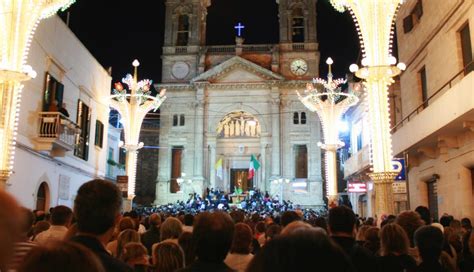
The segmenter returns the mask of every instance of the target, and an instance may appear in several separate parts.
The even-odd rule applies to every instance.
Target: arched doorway
[[[240,191],[245,192],[257,186],[261,179],[261,176],[257,174],[252,178],[248,179],[248,174],[250,161],[250,157],[253,155],[260,160],[261,148],[260,138],[261,134],[261,124],[254,115],[244,111],[235,111],[227,114],[221,119],[216,128],[216,154],[215,161],[217,162],[216,173],[216,187],[227,192],[234,192],[237,188]]]
[[[47,183],[46,182],[42,182],[39,187],[37,192],[36,203],[36,210],[39,210],[46,211],[48,208],[49,210],[50,193],[49,187]]]

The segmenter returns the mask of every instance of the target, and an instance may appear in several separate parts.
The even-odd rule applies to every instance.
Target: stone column
[[[377,221],[379,225],[382,215],[388,215],[393,214],[394,208],[394,204],[392,188],[392,184],[395,178],[398,174],[398,172],[380,172],[376,173],[371,173],[367,175],[374,181],[375,203],[375,216],[377,216]]]
[[[210,142],[209,141],[210,155],[210,160],[209,168],[210,174],[209,178],[210,182],[210,188],[216,188],[216,172],[215,168],[216,160],[216,141],[214,137],[214,141]]]
[[[266,189],[266,175],[265,171],[266,163],[265,159],[266,155],[266,148],[267,142],[262,139],[261,138],[260,149],[260,161],[261,165],[260,170],[261,175],[259,186],[258,188],[262,191],[264,192]]]
[[[194,140],[194,179],[200,181],[204,180],[203,175],[203,161],[204,151],[203,147],[204,139],[204,105],[205,101],[204,100],[205,84],[195,84],[196,92],[195,117],[195,125],[194,123],[195,128],[194,133],[195,131]]]
[[[271,176],[274,178],[281,176],[280,169],[280,96],[278,87],[272,87],[271,93],[271,97],[272,129],[272,155]]]

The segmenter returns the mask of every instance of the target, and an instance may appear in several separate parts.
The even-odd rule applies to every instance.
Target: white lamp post
[[[401,73],[406,67],[403,63],[396,64],[397,60],[392,55],[392,41],[394,33],[394,26],[397,10],[404,0],[331,0],[334,7],[342,13],[347,8],[353,17],[360,39],[363,56],[361,69],[355,64],[351,65],[350,69],[358,77],[365,80],[364,84],[367,90],[367,96],[371,141],[370,155],[373,173],[369,175],[374,180],[376,197],[375,212],[380,219],[383,214],[390,214],[394,212],[393,206],[392,183],[398,172],[394,171],[392,164],[392,146],[391,142],[388,87],[393,82],[393,78]]]
[[[152,110],[156,111],[166,98],[164,89],[155,97],[151,96],[150,88],[152,81],[147,79],[137,82],[137,69],[139,65],[138,59],[133,62],[134,70],[134,77],[129,74],[121,81],[131,89],[129,94],[121,83],[115,83],[114,88],[114,93],[109,99],[111,107],[119,112],[124,131],[124,143],[122,147],[127,151],[126,164],[126,173],[128,177],[128,199],[132,200],[135,195],[136,169],[138,150],[143,147],[143,142],[139,142],[139,138],[142,122],[148,112]]]
[[[328,58],[326,62],[329,66],[328,81],[318,78],[313,80],[313,83],[323,85],[322,90],[317,90],[313,84],[309,83],[303,95],[298,92],[298,96],[301,102],[310,110],[317,113],[320,119],[322,126],[324,139],[324,143],[317,143],[325,152],[326,192],[328,200],[328,208],[337,205],[337,196],[338,192],[337,183],[337,174],[336,151],[345,144],[339,140],[339,127],[341,118],[348,109],[359,101],[358,97],[354,94],[342,92],[340,85],[346,82],[345,78],[333,80],[331,69],[333,62],[332,58]]]
[[[0,3],[0,155],[0,188],[5,185],[13,169],[17,130],[21,98],[21,93],[23,86],[21,82],[29,80],[36,77],[36,72],[26,62],[34,32],[41,19],[44,19],[54,14],[60,9],[67,9],[75,0],[1,0]]]

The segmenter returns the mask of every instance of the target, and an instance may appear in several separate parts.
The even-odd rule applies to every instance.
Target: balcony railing
[[[53,156],[63,156],[66,151],[74,150],[80,130],[79,126],[70,120],[65,116],[59,112],[40,112],[38,116],[39,120],[38,133],[38,137],[36,138],[37,146],[36,150],[51,151]]]
[[[469,73],[474,70],[474,61],[465,66],[462,70],[457,73],[440,88],[436,91],[418,106],[404,118],[398,123],[392,127],[391,132],[394,133],[408,122],[419,113],[429,106],[433,101],[438,96],[444,91],[449,91],[452,87],[452,86]]]

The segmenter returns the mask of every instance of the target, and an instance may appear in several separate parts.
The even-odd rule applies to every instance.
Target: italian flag
[[[251,156],[249,168],[248,179],[252,179],[255,175],[255,172],[260,168],[260,164],[258,160],[257,160],[253,154]]]

